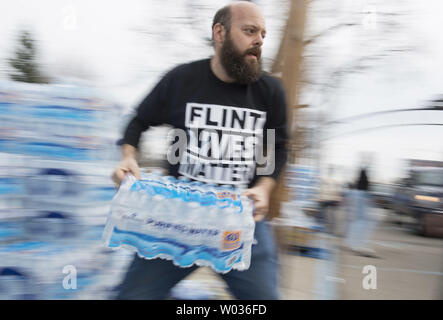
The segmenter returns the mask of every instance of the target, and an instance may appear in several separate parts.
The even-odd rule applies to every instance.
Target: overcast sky
[[[209,38],[212,16],[218,8],[229,1],[209,0],[179,0],[175,1],[147,0],[40,0],[36,1],[18,0],[2,0],[0,6],[0,78],[6,78],[6,59],[14,53],[18,31],[26,27],[34,33],[44,70],[54,77],[72,74],[82,75],[100,87],[126,110],[133,108],[144,96],[164,72],[182,62],[208,57],[212,52],[210,46],[204,43],[204,38]],[[421,107],[429,100],[442,92],[443,66],[443,45],[438,33],[443,27],[443,21],[440,14],[443,10],[443,2],[439,0],[414,1],[378,0],[317,0],[311,2],[308,19],[307,38],[341,22],[353,23],[352,27],[342,28],[328,34],[306,48],[306,65],[313,84],[303,87],[301,102],[311,105],[314,110],[327,111],[328,120],[339,119],[353,115],[396,108]],[[324,145],[324,162],[355,168],[364,152],[373,152],[378,180],[388,180],[401,174],[399,159],[410,157],[443,160],[443,130],[439,127],[404,127],[344,136],[331,140]],[[269,67],[270,59],[276,54],[287,15],[289,1],[259,0],[266,18],[268,33],[264,48],[265,66]],[[354,130],[378,125],[433,121],[443,123],[443,112],[411,115],[394,115],[368,119],[328,129],[327,133],[333,136]],[[363,63],[366,68],[356,73],[346,73],[336,81],[330,74],[353,63],[356,59],[367,56],[379,57]],[[325,89],[324,83],[333,83],[333,89]]]
[[[23,28],[31,29],[38,41],[39,53],[50,75],[60,74],[60,69],[66,69],[70,66],[79,72],[81,71],[94,80],[100,86],[112,89],[118,101],[126,107],[132,107],[148,90],[163,73],[177,64],[196,59],[205,58],[212,54],[212,48],[203,40],[210,37],[212,18],[217,9],[230,1],[210,0],[183,0],[166,2],[161,0],[131,0],[127,1],[115,0],[40,0],[31,2],[24,0],[7,0],[0,2],[0,70],[5,69],[5,59],[13,54],[15,47],[15,39],[19,31]],[[270,41],[264,49],[264,57],[273,57],[278,47],[281,31],[284,25],[287,12],[285,5],[276,6],[272,4],[288,2],[287,1],[261,1],[267,20]],[[5,71],[0,76],[5,77]]]
[[[307,36],[316,34],[340,23],[352,23],[352,26],[335,29],[307,47],[305,52],[312,84],[303,87],[301,103],[315,106],[324,112],[327,120],[334,120],[371,112],[408,108],[417,108],[427,106],[430,100],[443,93],[442,87],[443,73],[443,44],[438,33],[443,27],[443,21],[439,14],[443,9],[443,2],[436,0],[425,1],[365,0],[341,0],[337,1],[315,1],[311,3]],[[443,123],[443,112],[421,112],[386,114],[331,127],[324,127],[325,135],[338,136],[323,143],[323,161],[325,165],[332,164],[344,167],[346,178],[354,177],[363,156],[371,155],[373,173],[377,180],[389,181],[404,174],[404,164],[400,160],[410,158],[418,158],[443,160],[443,127],[408,126],[366,131],[354,134],[342,135],[347,132],[389,125],[424,123]],[[334,72],[346,70],[361,58],[362,62],[358,64],[361,68],[333,77]],[[329,84],[333,88],[328,90],[324,83]]]

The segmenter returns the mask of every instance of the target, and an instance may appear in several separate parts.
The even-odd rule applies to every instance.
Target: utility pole
[[[290,140],[288,144],[288,163],[295,163],[298,155],[296,151],[296,146],[300,144],[299,138],[303,138],[298,134],[294,134],[296,127],[299,85],[301,76],[301,70],[302,56],[304,44],[304,35],[307,13],[308,0],[291,0],[290,12],[284,33],[277,56],[271,71],[273,75],[281,77],[286,93],[287,104],[288,108],[287,113],[287,122]],[[288,199],[288,192],[284,185],[284,174],[280,178],[276,189],[272,195],[270,206],[270,219],[279,216],[280,202]]]

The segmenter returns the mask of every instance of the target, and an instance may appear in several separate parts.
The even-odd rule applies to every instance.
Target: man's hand
[[[122,146],[122,159],[118,165],[114,170],[112,175],[112,179],[114,182],[117,188],[119,187],[126,174],[130,173],[134,175],[137,179],[141,179],[140,169],[135,158],[136,153],[136,149],[132,146],[126,144]]]
[[[274,179],[267,177],[262,177],[255,186],[251,188],[244,191],[243,195],[247,196],[254,201],[254,208],[255,206],[254,215],[254,220],[257,222],[263,220],[269,212],[270,197],[273,190],[276,187],[276,183]]]

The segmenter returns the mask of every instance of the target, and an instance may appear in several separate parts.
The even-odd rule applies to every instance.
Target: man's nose
[[[254,45],[257,46],[261,47],[263,45],[264,39],[261,34],[258,34],[254,41]]]

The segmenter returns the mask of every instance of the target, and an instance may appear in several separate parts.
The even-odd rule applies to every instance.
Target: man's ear
[[[222,24],[218,23],[214,25],[213,30],[213,34],[214,42],[220,44],[224,42],[226,34],[226,30],[224,26]]]

